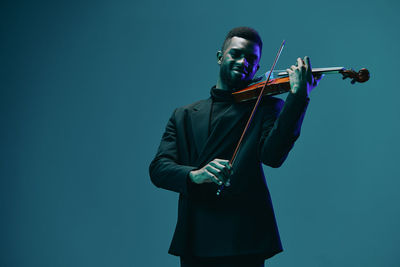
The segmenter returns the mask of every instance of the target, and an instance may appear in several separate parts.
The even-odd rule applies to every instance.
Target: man
[[[308,57],[297,60],[297,66],[292,65],[288,70],[290,78],[291,90],[285,102],[276,97],[264,97],[247,132],[233,166],[228,163],[255,102],[234,103],[231,93],[244,88],[251,83],[259,65],[262,49],[262,42],[256,30],[246,27],[233,28],[228,34],[221,49],[217,54],[217,61],[220,66],[219,76],[216,85],[211,90],[211,97],[180,108],[175,109],[168,123],[156,156],[150,165],[151,180],[156,186],[179,193],[178,220],[169,253],[181,257],[181,266],[261,267],[266,259],[282,251],[280,240],[269,192],[265,180],[261,163],[275,168],[281,166],[299,135],[301,125],[309,100],[309,93],[317,84],[320,78],[314,78],[311,73],[311,65]],[[220,195],[215,194],[221,185],[225,185]]]

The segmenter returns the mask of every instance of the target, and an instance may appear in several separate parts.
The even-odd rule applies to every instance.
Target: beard
[[[221,68],[220,71],[220,78],[223,83],[227,85],[230,89],[230,91],[234,92],[244,88],[248,86],[251,82],[252,81],[251,77],[247,74],[234,71],[232,69],[225,67],[227,68]]]

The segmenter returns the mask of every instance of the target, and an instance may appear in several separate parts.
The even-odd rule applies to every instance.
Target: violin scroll
[[[342,70],[338,73],[341,73],[343,75],[343,79],[349,78],[353,79],[351,81],[351,84],[355,84],[357,82],[362,83],[368,81],[370,77],[370,73],[369,72],[366,68],[361,68],[358,73],[352,69],[347,70],[345,69]]]

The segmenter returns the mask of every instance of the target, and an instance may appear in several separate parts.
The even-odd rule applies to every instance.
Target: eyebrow
[[[252,57],[250,58],[255,59],[259,58],[257,54],[255,53],[249,53],[251,54],[246,53],[247,58],[248,57]],[[229,52],[233,51],[234,52],[239,52],[243,53],[241,52],[245,51],[245,49],[237,48],[231,48]]]
[[[232,50],[240,52],[247,51],[245,49],[239,48],[232,48],[229,50],[233,51]],[[250,55],[257,56],[256,53],[249,53],[251,54],[247,54]]]

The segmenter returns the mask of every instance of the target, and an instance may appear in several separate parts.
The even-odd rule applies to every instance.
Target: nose
[[[237,62],[237,63],[246,66],[244,67],[248,67],[249,65],[249,64],[245,57],[244,56],[240,58]]]

